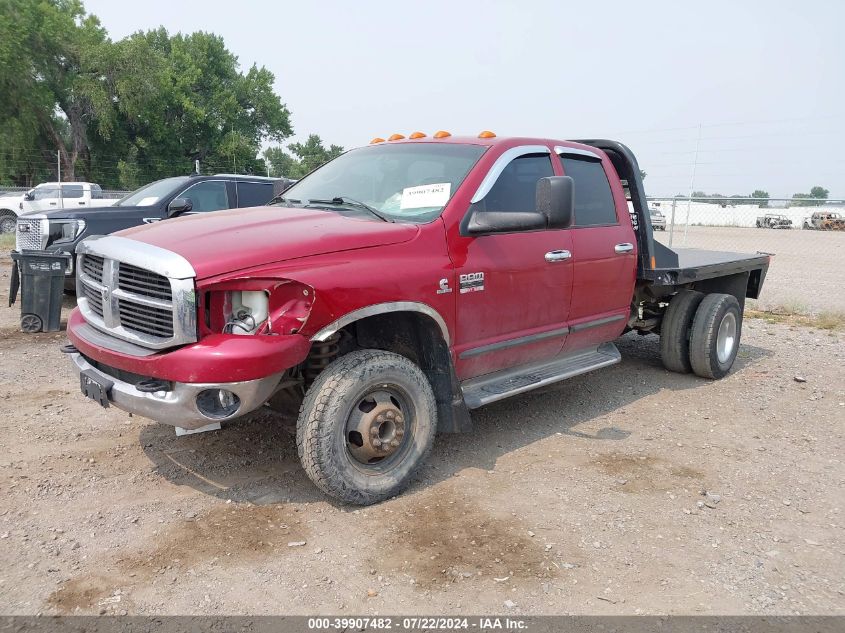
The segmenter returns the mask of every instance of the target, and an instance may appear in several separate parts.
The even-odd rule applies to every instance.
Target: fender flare
[[[426,304],[420,302],[400,301],[398,302],[386,302],[363,307],[350,312],[322,328],[309,339],[314,342],[324,341],[332,335],[346,326],[356,321],[372,316],[396,312],[416,312],[421,313],[433,319],[440,329],[448,348],[452,345],[449,331],[445,321],[439,312]]]

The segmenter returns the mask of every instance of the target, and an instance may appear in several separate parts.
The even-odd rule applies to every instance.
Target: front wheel
[[[344,502],[367,505],[381,501],[397,494],[406,487],[431,450],[436,430],[436,404],[432,387],[422,370],[408,359],[395,353],[377,350],[360,350],[348,354],[334,361],[319,375],[308,391],[301,407],[297,424],[297,449],[304,468],[310,479],[325,493]]]
[[[742,311],[736,297],[727,294],[713,293],[705,296],[695,313],[690,334],[690,361],[693,372],[698,376],[714,379],[722,378],[729,372],[735,360],[738,351],[741,335]]]
[[[10,234],[15,233],[16,229],[17,216],[13,213],[9,211],[0,212],[0,233],[5,234]]]

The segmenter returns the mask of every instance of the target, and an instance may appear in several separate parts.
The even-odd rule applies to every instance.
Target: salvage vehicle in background
[[[211,176],[181,176],[155,181],[112,203],[109,208],[79,209],[72,207],[39,213],[32,213],[18,218],[16,228],[16,250],[44,250],[75,254],[78,243],[87,236],[108,234],[127,228],[179,216],[242,207],[264,205],[288,183],[285,179],[238,175],[220,174]],[[70,268],[66,275],[66,289],[75,290],[74,269]]]
[[[759,228],[784,229],[792,229],[792,220],[785,216],[786,215],[769,213],[762,216],[757,217],[756,222],[756,227]]]
[[[114,199],[104,198],[102,190],[98,184],[85,182],[49,182],[38,185],[25,194],[19,204],[19,215],[62,208],[91,208],[109,206],[115,203]]]
[[[395,135],[343,154],[294,184],[271,206],[185,218],[85,240],[78,247],[78,307],[69,316],[67,353],[86,397],[184,430],[207,431],[266,404],[277,410],[298,412],[296,447],[307,474],[322,491],[347,503],[370,504],[400,493],[428,455],[436,433],[469,431],[471,409],[620,362],[620,353],[612,341],[627,331],[659,334],[664,367],[713,379],[727,375],[737,357],[745,299],[759,297],[770,257],[669,248],[654,240],[639,165],[628,147],[610,140],[565,141],[541,138],[496,138],[492,132],[457,138],[442,130],[432,137]],[[622,183],[627,180],[631,212]]]
[[[811,216],[804,219],[802,228],[806,230],[845,230],[845,219],[840,213],[828,211],[816,211]]]
[[[660,230],[665,231],[667,224],[665,217],[659,209],[650,208],[649,210],[651,225],[654,230]]]

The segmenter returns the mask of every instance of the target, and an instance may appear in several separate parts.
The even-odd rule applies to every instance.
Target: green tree
[[[266,167],[258,152],[266,141],[281,143],[292,134],[289,111],[273,89],[274,77],[266,68],[255,66],[244,72],[219,36],[203,32],[171,35],[163,28],[133,35],[113,43],[95,16],[87,14],[80,0],[0,0],[0,175],[1,180],[25,183],[55,174],[56,152],[61,156],[63,180],[84,177],[112,187],[192,171],[195,160],[200,160],[204,171],[264,172]]]
[[[56,0],[37,2],[29,0],[0,0],[0,53],[0,128],[3,132],[0,138],[6,146],[40,155],[43,162],[59,153],[65,178],[73,180],[78,160],[86,161],[90,152],[89,139],[93,133],[108,138],[111,130],[110,99],[104,84],[102,70],[97,63],[100,48],[109,44],[104,30],[96,17],[87,15],[80,0]]]
[[[770,196],[768,192],[763,190],[754,190],[751,195],[752,198],[756,198],[763,199],[763,198],[768,199]],[[767,208],[769,205],[768,200],[764,200],[757,202],[759,208]]]
[[[340,155],[344,151],[344,147],[332,144],[326,149],[319,135],[312,133],[304,143],[292,143],[287,146],[291,153],[287,153],[280,147],[272,147],[265,150],[264,157],[271,167],[273,175],[296,179],[301,178],[320,166]]]
[[[820,186],[813,186],[810,191],[810,196],[814,198],[827,200],[829,194],[829,190],[824,188]]]
[[[821,186],[815,186],[811,188],[810,193],[796,193],[792,195],[793,200],[792,205],[801,207],[806,206],[822,206],[829,195],[829,191]]]

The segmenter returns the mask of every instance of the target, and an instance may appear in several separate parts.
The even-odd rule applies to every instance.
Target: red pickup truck
[[[440,131],[432,137],[396,135],[347,152],[294,184],[268,206],[184,218],[83,241],[78,248],[78,305],[69,318],[67,353],[80,377],[82,393],[96,401],[184,429],[208,429],[264,406],[297,415],[297,447],[308,476],[326,493],[346,502],[369,504],[401,492],[430,451],[435,433],[470,430],[470,409],[621,361],[613,340],[628,331],[660,334],[662,358],[667,369],[718,379],[731,369],[739,343],[745,297],[758,297],[770,262],[767,256],[669,249],[654,241],[639,168],[631,151],[617,141],[564,141],[530,138],[456,137]]]

